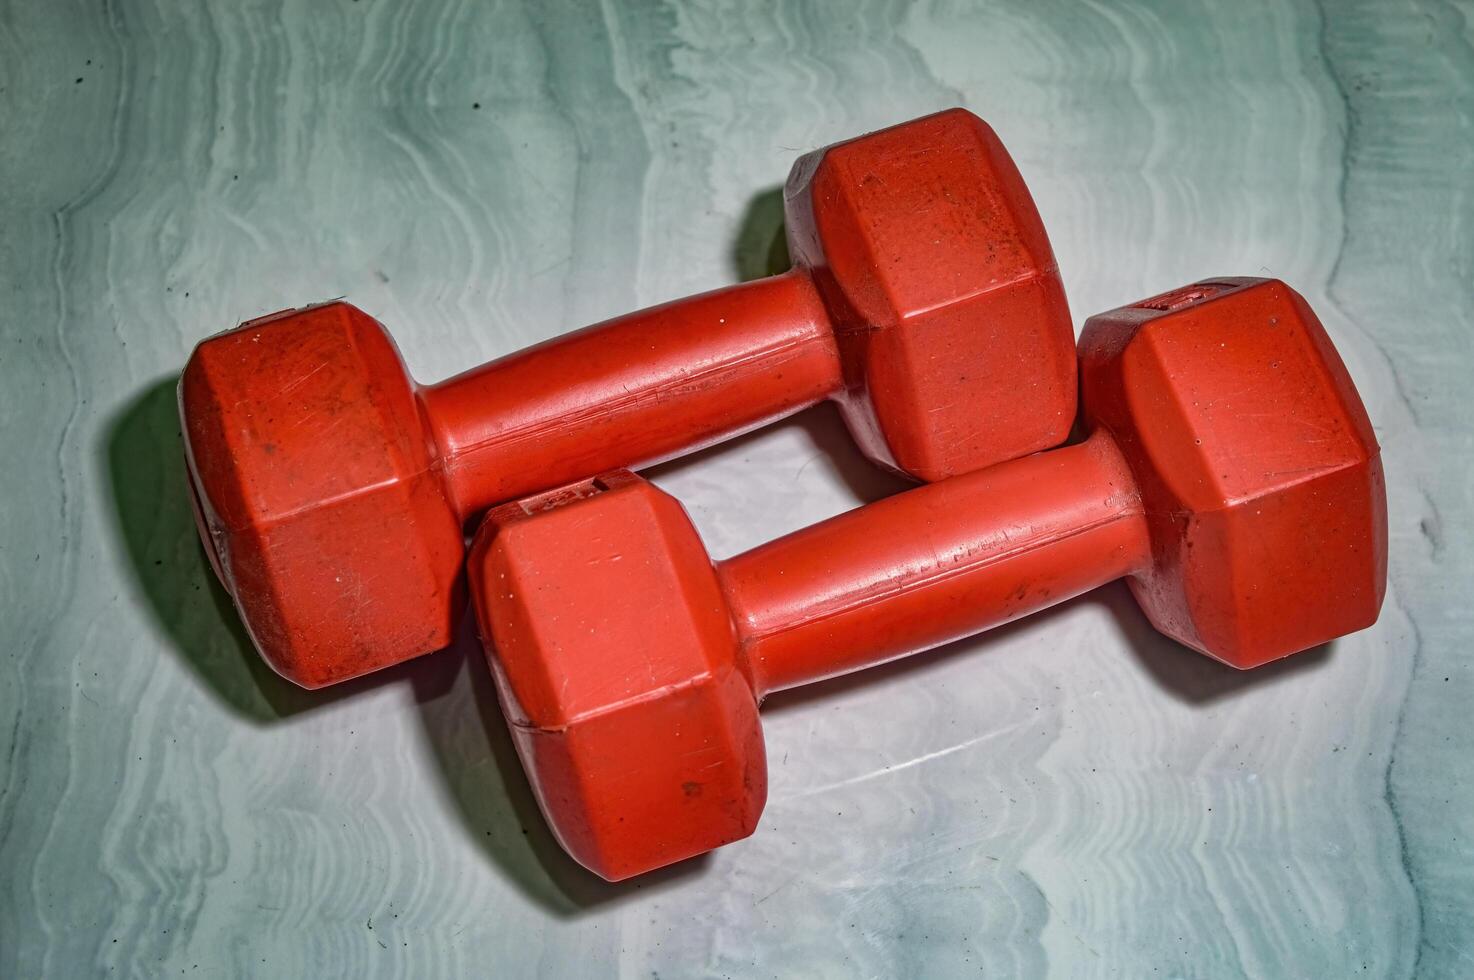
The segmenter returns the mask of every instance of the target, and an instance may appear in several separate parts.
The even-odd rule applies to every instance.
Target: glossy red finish
[[[410,380],[383,326],[352,306],[336,303],[264,317],[200,343],[180,379],[180,403],[193,490],[211,557],[264,657],[283,675],[304,687],[320,687],[402,661],[447,644],[461,602],[459,530],[488,506],[612,468],[645,465],[734,435],[826,398],[836,399],[863,449],[876,461],[927,481],[965,472],[1062,442],[1074,415],[1076,386],[1073,336],[1055,262],[1027,190],[995,134],[971,113],[953,109],[810,154],[797,163],[787,189],[787,225],[796,267],[786,274],[655,307],[573,333],[423,389]]]
[[[562,815],[551,823],[560,843],[578,860],[611,881],[689,857],[752,833],[766,798],[766,767],[756,699],[735,661],[732,626],[715,572],[679,503],[626,471],[578,486],[496,508],[489,515],[472,559],[479,571],[478,604],[508,611],[498,631],[500,657],[491,661],[503,699],[504,712],[544,813]],[[598,500],[597,520],[585,533],[586,509],[569,504],[594,497]],[[585,591],[592,583],[604,599],[594,603]]]
[[[1366,627],[1375,622],[1385,591],[1387,540],[1385,487],[1377,440],[1353,382],[1315,315],[1300,296],[1280,281],[1225,279],[1199,284],[1090,319],[1081,337],[1080,358],[1085,411],[1100,430],[1113,436],[1137,475],[1151,530],[1154,563],[1129,584],[1157,629],[1234,667],[1249,668]]]
[[[1300,297],[1278,281],[1236,279],[1202,283],[1091,319],[1079,346],[1088,436],[1083,442],[924,486],[842,515],[711,567],[693,528],[673,499],[629,473],[618,473],[494,510],[478,537],[468,570],[488,655],[526,767],[550,823],[575,857],[605,878],[624,878],[742,836],[754,828],[763,799],[760,732],[750,708],[769,692],[840,674],[955,640],[1125,576],[1155,625],[1183,643],[1241,669],[1263,664],[1373,624],[1381,607],[1386,573],[1386,512],[1379,449],[1356,391],[1322,327]],[[692,688],[722,692],[668,714],[663,706]],[[618,744],[601,743],[592,733],[605,717],[619,718]],[[733,677],[742,678],[746,697],[732,692]],[[677,787],[699,786],[692,803]]]
[[[797,161],[784,190],[790,252],[798,266],[811,269],[832,316],[844,363],[846,387],[838,401],[852,432],[868,456],[925,481],[934,481],[1060,444],[1073,424],[1076,386],[1073,330],[1053,254],[1029,192],[1002,143],[988,126],[971,113],[956,108],[811,154]]]
[[[1150,559],[1146,520],[1128,466],[1107,438],[1092,440],[909,491],[786,536],[719,564],[719,572],[740,634],[756,692],[762,695],[849,672],[952,641],[1020,617],[1146,567]]]
[[[478,514],[493,504],[623,465],[639,465],[698,448],[818,402],[841,389],[841,367],[827,315],[808,274],[793,272],[680,300],[593,326],[517,353],[422,390],[426,412],[451,493],[461,513]]]
[[[340,303],[254,322],[200,344],[180,380],[180,402],[191,488],[215,567],[233,597],[257,648],[278,672],[305,687],[317,687],[389,665],[394,651],[431,650],[448,645],[461,609],[462,523],[449,507],[420,420],[420,404],[391,341],[374,322]]]

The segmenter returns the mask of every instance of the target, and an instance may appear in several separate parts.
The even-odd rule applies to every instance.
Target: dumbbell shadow
[[[1104,608],[1111,620],[1111,639],[1123,643],[1161,692],[1181,703],[1206,706],[1325,667],[1334,651],[1336,640],[1250,671],[1239,670],[1198,654],[1156,631],[1141,611],[1125,583],[1118,581],[1017,621],[957,641],[918,656],[911,656],[821,682],[778,692],[763,702],[763,713],[773,715],[832,700],[848,691],[897,683],[908,677],[943,668],[968,669],[965,664],[952,662],[983,654],[1023,635],[1047,636],[1059,628],[1059,621],[1089,605]]]
[[[114,506],[114,530],[130,561],[139,589],[177,656],[218,702],[252,724],[267,724],[383,684],[409,680],[421,707],[428,740],[458,817],[472,840],[524,893],[555,914],[566,915],[698,874],[708,863],[702,858],[644,877],[633,885],[614,886],[582,870],[558,845],[539,812],[496,702],[495,690],[468,620],[456,645],[445,651],[321,691],[307,692],[281,678],[258,657],[230,599],[214,575],[198,538],[188,494],[177,402],[177,377],[170,375],[147,386],[107,427],[104,445]],[[827,402],[779,424],[803,429],[819,454],[860,501],[874,500],[910,486],[910,481],[873,466],[853,444],[836,409]],[[733,272],[740,282],[780,273],[790,267],[784,234],[782,188],[777,186],[751,199],[732,253]],[[767,428],[658,467],[654,472],[673,472],[727,453],[739,454],[774,427]]]
[[[137,585],[158,625],[168,634],[173,651],[216,698],[238,716],[262,725],[406,676],[402,667],[317,692],[308,692],[282,679],[259,658],[227,593],[212,572],[197,533],[188,495],[177,398],[178,376],[170,375],[148,385],[119,412],[105,430],[102,450],[106,458],[113,506],[113,529],[129,559]],[[780,185],[756,195],[748,205],[732,253],[733,271],[741,282],[781,273],[790,267],[784,232],[782,189]],[[802,414],[798,420],[821,450],[833,455],[841,475],[863,499],[873,499],[906,483],[900,478],[879,471],[854,450],[837,411],[828,404]],[[703,452],[684,463],[723,451],[720,447]],[[743,439],[726,448],[741,447]]]
[[[612,885],[583,869],[558,845],[538,807],[508,731],[472,620],[468,616],[450,649],[408,664],[430,747],[451,806],[472,842],[528,897],[553,914],[571,918],[586,910],[676,884],[700,875],[710,864],[706,856],[641,876],[637,881]],[[739,458],[756,442],[785,427],[801,430],[859,502],[874,500],[910,486],[910,481],[879,469],[866,460],[847,435],[838,412],[823,404],[774,425],[648,470],[652,476],[671,475],[693,465],[710,465],[728,455]]]
[[[113,507],[113,530],[131,566],[138,589],[155,620],[169,638],[171,649],[213,696],[236,715],[254,724],[266,724],[403,677],[402,671],[390,671],[326,692],[307,692],[281,678],[258,657],[230,599],[214,575],[199,540],[188,494],[176,393],[177,375],[155,380],[125,406],[106,428],[103,443]]]
[[[151,383],[129,401],[106,428],[100,449],[105,457],[112,500],[113,533],[133,572],[136,587],[175,654],[212,698],[249,724],[266,725],[387,683],[410,682],[421,710],[428,740],[467,833],[524,892],[556,914],[568,914],[633,891],[610,886],[579,868],[556,844],[538,812],[497,707],[495,692],[468,617],[461,642],[447,650],[323,691],[307,692],[278,676],[258,657],[230,600],[213,573],[199,541],[188,495],[176,397],[177,376],[168,376]],[[642,883],[649,887],[696,872],[700,863]]]
[[[153,382],[123,408],[106,428],[103,443],[112,500],[113,531],[131,565],[137,587],[159,627],[167,634],[173,652],[218,701],[240,717],[257,724],[269,723],[414,674],[406,665],[320,691],[308,692],[279,677],[256,653],[227,593],[213,574],[197,534],[188,494],[176,396],[177,377],[171,375]],[[836,411],[826,403],[780,424],[801,428],[860,501],[873,500],[904,488],[909,482],[872,466],[853,446]],[[670,473],[725,453],[739,453],[760,435],[751,434],[656,468],[652,474]]]
[[[779,423],[642,470],[646,476],[656,480],[708,464],[712,459],[729,455],[740,457],[755,442],[787,426],[802,429],[822,459],[853,494],[857,503],[871,502],[915,485],[910,479],[875,466],[857,447],[835,403],[826,400]],[[746,206],[730,253],[731,271],[739,283],[787,273],[793,265],[787,248],[782,184],[754,194]]]
[[[205,544],[263,656],[281,675],[310,690],[364,675],[452,643],[464,554],[462,531],[489,507],[625,466],[640,466],[719,441],[830,398],[838,404],[859,447],[881,464],[929,481],[964,473],[1058,443],[1074,413],[1075,365],[1069,316],[1052,252],[1027,189],[996,133],[967,111],[955,108],[818,150],[796,162],[783,191],[783,212],[794,271],[673,300],[559,336],[428,385],[414,381],[384,325],[350,304],[338,301],[262,316],[198,343],[182,373],[180,399],[195,494],[209,526]],[[756,199],[736,247],[737,279],[782,265],[774,193]]]
[[[732,270],[738,281],[745,282],[783,273],[789,270],[792,264],[787,245],[784,220],[783,186],[778,185],[757,193],[749,200],[731,251]]]
[[[511,739],[471,616],[466,617],[451,648],[416,662],[412,682],[429,745],[453,811],[471,841],[528,898],[552,914],[569,919],[594,908],[672,887],[700,876],[710,865],[709,856],[667,867],[627,885],[612,884],[592,875],[571,859],[555,839],[538,806]]]
[[[1338,641],[1334,640],[1251,670],[1239,670],[1213,659],[1201,656],[1158,632],[1149,622],[1123,580],[1076,599],[1102,606],[1111,614],[1118,633],[1160,690],[1182,703],[1208,706],[1255,688],[1262,688],[1322,669],[1328,664]]]
[[[443,654],[418,661],[412,678],[430,745],[455,811],[470,839],[526,896],[554,915],[570,918],[607,904],[677,887],[701,876],[711,865],[710,853],[619,883],[608,883],[575,863],[553,837],[533,795],[504,720],[480,642],[469,617],[454,646]],[[1043,636],[1081,604],[1104,605],[1120,635],[1166,694],[1184,702],[1205,705],[1324,666],[1333,643],[1253,671],[1239,671],[1205,658],[1154,632],[1120,582],[1088,595],[982,635],[955,642],[923,656],[905,658],[867,670],[775,694],[763,703],[764,715],[819,708],[849,690],[892,684],[927,671],[973,669],[965,658],[982,656],[1027,631]]]
[[[501,715],[495,691],[469,617],[451,649],[326,691],[306,692],[280,678],[256,656],[227,595],[215,580],[197,537],[186,488],[173,376],[148,385],[108,426],[105,447],[114,506],[115,531],[129,558],[140,590],[176,653],[217,700],[251,723],[266,724],[384,683],[411,682],[429,743],[455,813],[470,839],[523,893],[554,914],[565,916],[689,880],[710,867],[707,857],[685,862],[622,884],[609,884],[579,867],[556,842],[539,811]],[[1106,607],[1127,644],[1165,693],[1187,703],[1206,704],[1325,665],[1331,644],[1253,671],[1239,672],[1194,654],[1153,630],[1125,589],[1118,583],[1023,621],[914,657],[773,696],[764,711],[792,711],[863,684],[883,684],[947,663],[947,669],[968,669],[954,659],[983,652],[1025,630],[1046,630],[1078,603],[1097,603]],[[906,482],[873,468],[845,437],[837,414],[819,407],[782,424],[802,427],[861,501],[903,488]],[[667,466],[673,469],[723,452],[741,453],[754,434]]]
[[[471,841],[531,899],[553,914],[572,918],[584,910],[677,884],[700,875],[709,865],[709,854],[661,869],[631,882],[611,884],[581,868],[555,840],[538,806],[508,731],[472,618],[467,616],[452,648],[407,664],[429,744],[452,807]],[[671,475],[693,465],[710,464],[729,454],[740,458],[755,442],[784,427],[800,429],[859,502],[871,501],[912,486],[910,481],[874,467],[847,437],[842,419],[831,406],[820,405],[774,425],[648,470],[650,476]]]
[[[411,675],[429,743],[452,807],[471,841],[530,898],[555,915],[566,916],[690,880],[709,868],[709,854],[613,885],[579,867],[558,844],[538,807],[510,737],[480,643],[468,618],[451,649],[416,662]],[[961,658],[981,654],[1029,629],[1045,633],[1080,603],[1099,602],[1108,607],[1137,655],[1172,696],[1191,701],[1209,701],[1313,665],[1324,657],[1318,650],[1256,672],[1240,672],[1212,662],[1153,631],[1122,586],[1108,586],[1102,598],[1091,594],[980,636],[964,639],[922,656],[905,658],[871,669],[776,694],[764,703],[764,713],[780,713],[825,701],[860,685],[884,685],[930,669],[971,669]],[[839,415],[819,406],[779,424],[802,429],[860,503],[906,489],[909,482],[873,467],[846,438]],[[740,456],[763,434],[751,434],[648,471],[651,476],[668,475],[704,461],[709,465],[727,453]]]

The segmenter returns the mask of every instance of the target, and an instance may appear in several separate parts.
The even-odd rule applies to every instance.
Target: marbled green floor
[[[118,975],[866,976],[1474,977],[1474,731],[1471,727],[1471,325],[1474,319],[1474,6],[1466,1],[961,3],[518,3],[511,0],[0,0],[0,971],[4,977]],[[1051,229],[1076,318],[1206,274],[1275,274],[1298,286],[1319,310],[1362,390],[1384,446],[1391,507],[1391,591],[1378,627],[1277,668],[1236,676],[1155,637],[1120,588],[914,662],[775,700],[767,714],[772,798],[757,836],[705,860],[620,888],[595,882],[558,852],[530,802],[483,670],[466,645],[345,690],[310,697],[260,668],[201,562],[183,493],[172,382],[196,339],[260,312],[345,294],[390,324],[416,374],[427,380],[605,315],[764,271],[781,220],[774,191],[797,151],[953,103],[973,107],[1008,141]],[[846,445],[833,413],[821,409],[654,474],[686,503],[720,556],[890,490]]]

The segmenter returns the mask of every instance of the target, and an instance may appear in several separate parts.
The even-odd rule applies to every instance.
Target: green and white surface
[[[893,976],[1464,977],[1474,975],[1474,637],[1470,377],[1474,299],[1474,7],[1467,1],[997,3],[541,3],[534,0],[0,0],[0,976]],[[1119,586],[918,660],[774,699],[766,718],[772,795],[758,834],[705,860],[619,887],[597,882],[562,856],[536,813],[471,642],[346,689],[313,695],[290,688],[254,660],[197,547],[183,487],[172,386],[194,342],[252,315],[343,294],[389,324],[417,377],[428,380],[614,313],[765,272],[781,259],[779,184],[799,151],[956,103],[989,119],[1016,155],[1052,234],[1076,318],[1206,275],[1278,275],[1319,309],[1362,392],[1384,447],[1391,511],[1391,588],[1376,628],[1279,666],[1239,676],[1156,637]],[[834,413],[823,408],[656,471],[722,557],[894,489],[847,445]]]

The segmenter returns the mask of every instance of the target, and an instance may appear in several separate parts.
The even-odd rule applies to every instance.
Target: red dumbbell
[[[1080,342],[1083,412],[1092,432],[1084,442],[904,492],[712,565],[679,503],[625,470],[491,510],[469,561],[472,593],[505,713],[541,807],[561,843],[579,862],[611,881],[645,872],[749,835],[767,797],[765,757],[757,706],[765,694],[880,663],[1009,621],[1122,576],[1160,631],[1233,667],[1251,668],[1373,624],[1381,607],[1386,574],[1386,510],[1378,445],[1356,390],[1318,320],[1297,293],[1278,281],[1231,279],[1198,284],[1090,319]]]
[[[1027,189],[995,133],[969,112],[950,110],[815,152],[797,161],[784,192],[793,271],[624,316],[504,358],[425,389],[410,380],[393,343],[378,322],[343,302],[269,316],[200,343],[183,373],[179,390],[188,464],[202,537],[259,650],[277,671],[303,687],[320,688],[448,645],[463,602],[464,524],[492,504],[615,467],[642,465],[713,443],[827,398],[836,399],[858,444],[875,461],[927,481],[962,473],[1063,442],[1073,418],[1076,386],[1072,328],[1052,252]]]

